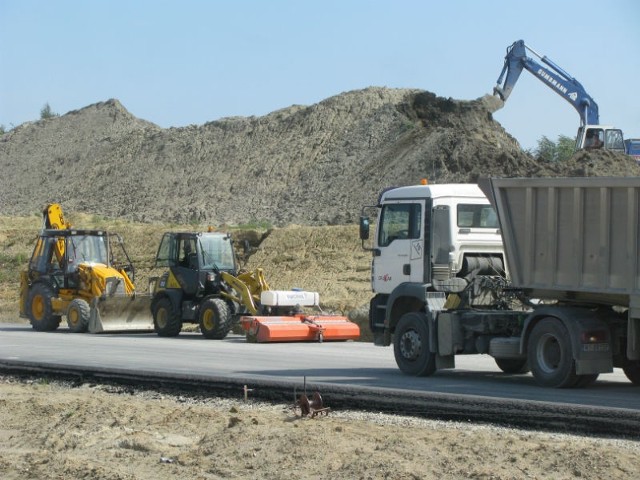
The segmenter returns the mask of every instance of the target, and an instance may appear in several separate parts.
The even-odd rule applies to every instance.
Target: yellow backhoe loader
[[[60,204],[50,204],[43,211],[43,225],[26,271],[21,272],[20,297],[20,316],[29,319],[34,331],[52,331],[58,328],[64,315],[70,331],[98,333],[107,331],[153,331],[153,322],[150,311],[151,294],[137,294],[133,281],[134,269],[119,235],[100,230],[75,229],[65,220]],[[122,263],[115,265],[114,258],[116,250]]]

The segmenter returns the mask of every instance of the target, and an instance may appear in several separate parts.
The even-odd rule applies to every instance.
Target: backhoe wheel
[[[550,317],[541,320],[532,330],[528,343],[528,362],[535,381],[542,386],[556,388],[569,388],[582,385],[576,385],[580,379],[576,372],[569,333],[560,320]]]
[[[202,335],[208,339],[222,339],[226,337],[231,328],[231,314],[228,304],[223,300],[219,298],[209,298],[204,301],[200,307],[199,318],[199,324]]]
[[[83,333],[87,331],[89,323],[90,313],[90,305],[83,299],[73,299],[70,304],[67,311],[67,323],[70,330],[75,333]]]
[[[182,326],[182,322],[180,317],[173,307],[172,302],[167,298],[162,298],[153,304],[153,309],[154,329],[158,336],[165,337],[172,337],[176,336],[180,333]]]
[[[526,359],[497,358],[495,360],[497,366],[504,372],[510,374],[524,374],[529,372],[529,368],[528,363]]]
[[[61,321],[61,316],[54,315],[51,301],[54,296],[53,290],[50,286],[43,283],[36,283],[31,289],[28,298],[28,315],[33,329],[37,331],[53,331],[57,329]]]
[[[431,375],[436,371],[435,356],[429,349],[429,333],[426,314],[418,312],[410,312],[403,315],[400,319],[394,334],[394,353],[396,362],[401,371],[406,374],[416,376],[427,376]]]

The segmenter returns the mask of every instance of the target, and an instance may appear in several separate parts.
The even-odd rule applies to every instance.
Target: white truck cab
[[[379,200],[378,225],[377,234],[373,241],[372,286],[374,293],[389,294],[402,283],[411,282],[430,285],[435,291],[459,291],[467,283],[455,279],[461,274],[466,274],[479,267],[497,268],[501,273],[504,269],[502,241],[495,212],[482,191],[474,184],[453,184],[431,185],[424,184],[391,189],[382,193]]]

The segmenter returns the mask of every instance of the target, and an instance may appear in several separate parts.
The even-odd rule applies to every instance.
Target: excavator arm
[[[518,40],[508,47],[503,68],[494,88],[494,94],[498,95],[503,101],[507,100],[523,69],[528,71],[568,102],[575,108],[580,117],[581,125],[599,125],[599,115],[598,106],[594,100],[585,90],[581,83],[545,56],[541,56],[531,48],[525,45],[524,40]],[[527,55],[527,51],[531,52],[541,63]]]

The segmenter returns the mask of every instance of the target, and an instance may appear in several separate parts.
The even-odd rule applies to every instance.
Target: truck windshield
[[[498,228],[497,216],[494,210],[490,204],[458,204],[457,209],[457,226],[461,228]]]
[[[203,235],[200,239],[200,243],[202,251],[202,255],[203,269],[212,269],[215,267],[222,270],[233,270],[235,267],[234,260],[234,256],[231,238],[227,236],[215,235]]]

